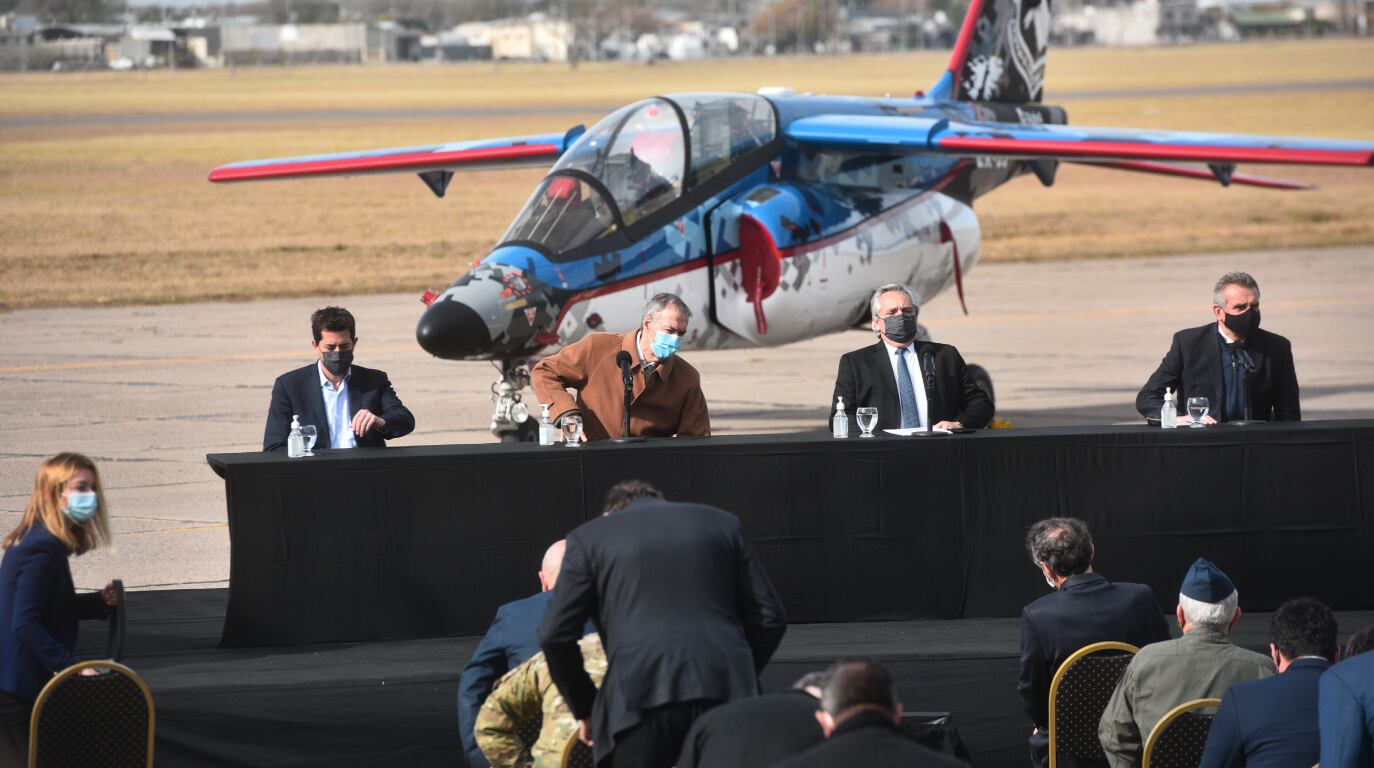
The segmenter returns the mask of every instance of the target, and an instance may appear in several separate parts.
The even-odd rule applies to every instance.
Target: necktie
[[[901,407],[901,428],[921,427],[921,422],[918,404],[912,379],[906,359],[909,348],[899,348],[896,353],[898,357],[898,390]]]

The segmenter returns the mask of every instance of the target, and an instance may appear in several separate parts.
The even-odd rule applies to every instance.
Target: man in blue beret
[[[1176,617],[1183,634],[1182,638],[1146,645],[1131,661],[1113,693],[1099,725],[1099,737],[1111,768],[1135,768],[1141,764],[1144,742],[1164,714],[1181,703],[1200,698],[1220,698],[1233,684],[1271,677],[1275,670],[1269,657],[1240,648],[1229,641],[1229,633],[1241,617],[1236,587],[1223,571],[1208,560],[1199,558],[1191,567],[1180,588]]]

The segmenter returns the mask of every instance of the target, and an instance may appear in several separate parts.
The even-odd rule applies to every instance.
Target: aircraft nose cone
[[[419,345],[431,354],[444,359],[459,359],[479,355],[487,351],[492,340],[487,326],[477,312],[462,302],[447,300],[441,300],[433,303],[422,315],[417,326],[416,334]]]

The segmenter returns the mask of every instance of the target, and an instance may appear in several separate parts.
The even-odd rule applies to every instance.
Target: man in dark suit
[[[1170,349],[1136,397],[1136,409],[1148,420],[1159,419],[1166,388],[1177,392],[1176,407],[1182,411],[1179,422],[1192,422],[1186,411],[1187,397],[1208,397],[1209,409],[1204,424],[1247,419],[1266,421],[1300,421],[1299,389],[1294,366],[1291,344],[1286,338],[1260,329],[1259,288],[1252,275],[1235,271],[1220,278],[1214,287],[1212,312],[1215,321],[1201,327],[1175,333]]]
[[[819,701],[830,676],[828,672],[810,672],[797,681],[790,690],[731,702],[712,709],[696,720],[688,734],[676,768],[755,768],[767,766],[802,752],[823,741],[825,735],[816,717]]]
[[[957,428],[983,428],[991,419],[995,408],[988,394],[973,381],[959,352],[953,346],[916,340],[919,308],[909,287],[898,284],[887,284],[878,288],[871,297],[872,328],[879,336],[879,343],[842,355],[828,412],[833,416],[838,398],[842,398],[847,413],[852,419],[858,407],[870,406],[878,408],[877,430],[914,427]]]
[[[822,696],[821,709],[815,715],[826,735],[824,742],[796,756],[775,764],[775,768],[914,768],[965,765],[961,761],[930,749],[903,734],[899,728],[902,709],[893,680],[882,666],[867,660],[839,662],[833,669],[831,679]]]
[[[498,678],[539,652],[538,629],[557,581],[566,543],[561,539],[549,547],[544,556],[539,573],[541,593],[499,606],[493,621],[460,677],[458,695],[459,728],[469,768],[487,768],[488,761],[476,744],[474,725],[482,705]]]
[[[1048,765],[1048,698],[1053,675],[1068,657],[1085,645],[1106,641],[1126,642],[1138,647],[1170,638],[1169,630],[1150,587],[1139,583],[1111,582],[1093,571],[1094,546],[1087,526],[1076,518],[1051,518],[1035,523],[1028,531],[1026,545],[1030,557],[1054,592],[1029,603],[1022,612],[1019,690],[1025,710],[1035,725],[1029,740],[1032,763],[1038,767]]]
[[[1318,722],[1318,687],[1321,676],[1337,658],[1337,620],[1329,607],[1311,598],[1300,598],[1281,604],[1270,621],[1271,655],[1279,674],[1266,679],[1234,685],[1226,691],[1212,723],[1200,768],[1312,766],[1320,761],[1321,743]]]
[[[671,767],[695,718],[715,704],[758,695],[758,676],[776,649],[786,629],[782,604],[734,515],[710,506],[640,498],[611,514],[583,524],[569,533],[563,568],[539,634],[553,680],[579,723],[580,737],[593,743],[595,758],[600,766]],[[578,642],[588,617],[600,633],[610,664],[599,693],[585,670]]]
[[[386,440],[405,436],[415,429],[414,417],[397,396],[384,372],[352,365],[353,355],[357,341],[354,318],[345,308],[325,307],[312,314],[311,323],[316,362],[278,377],[274,384],[265,429],[263,451],[285,448],[294,416],[299,416],[301,426],[316,425],[318,446],[327,448],[384,447]]]

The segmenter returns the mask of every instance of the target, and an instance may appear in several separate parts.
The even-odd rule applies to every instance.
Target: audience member
[[[899,728],[902,710],[893,679],[886,669],[870,660],[853,660],[836,663],[822,697],[821,708],[815,715],[826,736],[825,741],[800,754],[776,764],[778,768],[918,768],[924,766],[962,766],[962,762],[923,746],[902,733]]]
[[[561,768],[563,753],[570,740],[577,738],[577,723],[549,675],[545,655],[541,652],[534,655],[501,678],[483,703],[477,717],[474,731],[477,744],[493,768]],[[602,683],[608,665],[598,634],[585,635],[579,642],[585,671],[598,686]],[[537,717],[541,718],[538,736],[532,746],[521,743],[520,730]]]
[[[811,672],[799,679],[788,691],[739,700],[711,709],[693,724],[677,762],[677,768],[755,768],[767,766],[804,751],[824,740],[825,735],[815,715],[825,686],[829,680],[829,672]]]
[[[671,767],[695,718],[714,705],[759,694],[757,677],[781,641],[786,626],[782,604],[735,515],[713,507],[640,497],[614,513],[585,523],[569,533],[563,570],[539,633],[551,675],[579,723],[580,738],[593,744],[598,764],[644,768]],[[587,618],[591,618],[605,643],[610,665],[600,694],[583,668],[577,643]]]
[[[1374,768],[1374,653],[1365,652],[1336,664],[1324,673],[1320,679],[1318,703],[1321,747],[1320,764],[1329,768]]]
[[[80,619],[104,618],[116,599],[113,583],[100,592],[76,595],[68,557],[81,555],[111,541],[105,495],[94,462],[79,453],[60,453],[45,460],[38,471],[30,501],[18,525],[4,537],[0,569],[0,766],[26,766],[31,711],[41,689],[55,674],[79,661],[74,652]]]
[[[602,515],[609,515],[618,511],[630,503],[641,498],[655,498],[662,499],[663,495],[653,486],[643,480],[628,480],[619,482],[609,490],[603,504]]]
[[[1113,693],[1099,726],[1099,735],[1111,768],[1133,768],[1141,763],[1144,742],[1156,724],[1172,708],[1191,699],[1219,697],[1234,684],[1273,676],[1271,659],[1230,643],[1229,634],[1241,617],[1236,588],[1224,572],[1208,560],[1199,558],[1191,567],[1180,588],[1176,617],[1184,636],[1145,646],[1131,661]]]
[[[461,675],[458,692],[459,728],[470,768],[485,768],[487,762],[475,741],[473,728],[482,704],[497,679],[539,652],[538,629],[558,578],[566,543],[560,539],[546,550],[538,576],[542,591],[534,595],[499,606],[493,621]]]
[[[1170,638],[1169,631],[1151,588],[1143,584],[1111,582],[1093,570],[1094,544],[1086,524],[1075,518],[1056,517],[1037,522],[1027,532],[1026,545],[1031,559],[1053,591],[1027,605],[1022,611],[1019,689],[1026,712],[1035,724],[1029,740],[1032,763],[1037,766],[1048,766],[1048,693],[1054,674],[1069,656],[1086,645],[1106,641],[1125,642],[1139,647]]]
[[[1202,768],[1271,766],[1277,768],[1315,765],[1321,757],[1318,724],[1318,681],[1338,656],[1336,617],[1328,606],[1309,598],[1300,598],[1283,603],[1273,615],[1270,626],[1271,656],[1279,674],[1275,677],[1233,685],[1224,695],[1212,724],[1201,764]]]
[[[1355,633],[1349,638],[1341,657],[1347,659],[1370,650],[1374,650],[1374,624]]]
[[[314,363],[279,376],[274,383],[265,429],[263,451],[271,451],[285,448],[294,415],[302,426],[313,425],[317,428],[317,446],[325,448],[384,447],[386,440],[402,437],[414,431],[415,419],[396,394],[385,372],[352,365],[357,339],[354,318],[347,310],[339,307],[324,307],[311,316],[312,346],[318,358]]]

